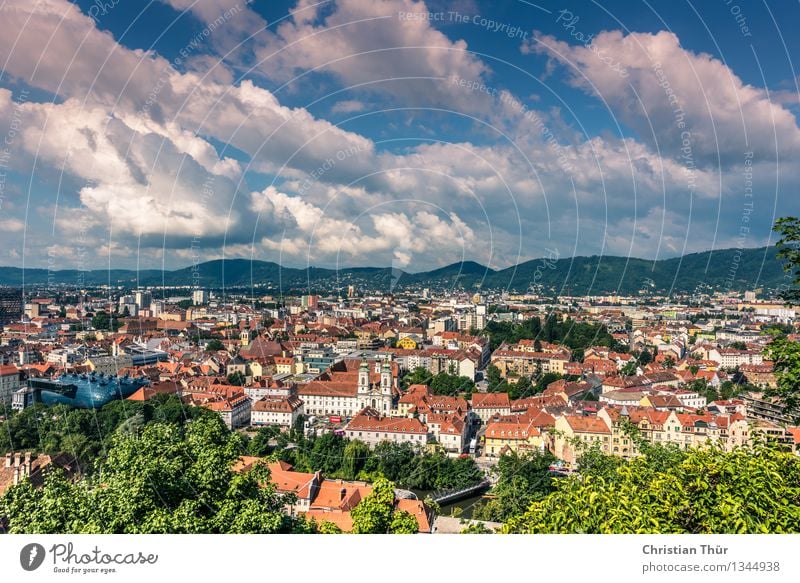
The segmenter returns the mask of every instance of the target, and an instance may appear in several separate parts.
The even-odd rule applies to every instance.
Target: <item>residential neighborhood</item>
[[[108,292],[62,291],[49,296],[34,294],[20,303],[24,311],[4,321],[0,349],[0,392],[7,415],[41,405],[96,407],[119,398],[141,403],[166,396],[215,413],[229,430],[252,436],[268,428],[272,445],[279,435],[318,438],[326,434],[376,450],[386,445],[475,461],[487,482],[461,489],[474,501],[497,479],[493,468],[505,456],[552,455],[560,472],[579,472],[581,456],[590,449],[629,460],[637,457],[642,443],[672,444],[684,450],[712,445],[730,451],[766,437],[800,455],[800,429],[769,391],[777,385],[765,348],[775,329],[796,340],[797,313],[788,309],[774,315],[774,303],[729,294],[685,299],[683,303],[631,297],[562,297],[556,303],[536,295],[436,293],[428,289],[389,296],[359,292],[351,286],[346,294],[288,297],[219,295],[215,290],[167,296],[155,289],[114,292],[119,299],[108,301]],[[296,493],[298,502],[286,511],[329,522],[346,531],[353,526],[349,511],[372,490],[369,483],[328,477],[321,467],[298,473],[286,462],[265,462],[279,491]],[[1,484],[5,489],[56,464],[80,472],[65,452],[44,453],[9,450]],[[436,512],[413,494],[399,497],[396,504],[419,518],[419,532],[436,532]],[[251,455],[238,470],[260,461]]]

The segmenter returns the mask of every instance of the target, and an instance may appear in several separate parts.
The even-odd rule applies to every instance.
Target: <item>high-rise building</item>
[[[152,300],[152,296],[151,292],[143,290],[137,290],[134,295],[134,302],[139,309],[144,309],[149,308]]]
[[[2,325],[17,321],[21,319],[23,311],[22,290],[18,288],[0,288],[0,325]]]
[[[305,295],[301,297],[301,307],[308,309],[314,309],[318,306],[319,296],[317,295]]]
[[[194,305],[202,305],[208,303],[208,292],[205,290],[198,289],[193,291],[192,299]]]

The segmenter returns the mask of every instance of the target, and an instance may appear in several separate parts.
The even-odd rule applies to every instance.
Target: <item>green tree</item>
[[[673,446],[652,446],[644,448],[644,454],[629,461],[623,461],[599,454],[594,465],[581,465],[581,476],[557,480],[555,492],[543,499],[532,503],[524,513],[510,517],[503,531],[514,533],[798,533],[800,528],[800,458],[774,444],[763,443],[727,452],[712,446],[682,450]],[[609,463],[598,461],[609,457]]]
[[[401,386],[405,389],[414,384],[430,385],[433,378],[433,373],[422,367],[417,367],[412,371],[403,376],[401,380]]]
[[[344,448],[342,460],[342,478],[351,480],[356,478],[365,465],[370,455],[370,450],[368,445],[358,440],[351,440]]]
[[[800,343],[789,340],[785,337],[777,337],[766,347],[766,355],[773,363],[778,388],[771,390],[768,394],[777,397],[792,415],[796,415],[800,409]]]
[[[240,371],[236,371],[227,376],[227,380],[228,384],[238,386],[242,386],[246,383],[246,378],[244,374]]]
[[[184,427],[175,424],[151,423],[139,435],[116,433],[112,439],[112,445],[97,474],[73,483],[57,472],[47,475],[42,492],[35,490],[28,480],[9,490],[0,501],[0,514],[8,518],[10,533],[260,533],[310,531],[304,520],[287,516],[281,509],[295,497],[278,495],[268,481],[269,473],[265,465],[258,465],[245,473],[233,473],[232,465],[244,449],[244,437],[227,430],[218,416],[200,416]]]
[[[389,527],[389,532],[393,534],[416,534],[419,529],[419,525],[415,517],[407,511],[394,511]]]
[[[387,533],[392,523],[394,502],[394,486],[390,481],[384,478],[378,478],[373,484],[373,491],[361,501],[351,512],[353,523],[353,533],[360,534],[380,534]]]
[[[444,372],[440,372],[431,379],[430,384],[430,388],[435,395],[439,395],[456,396],[462,394],[471,395],[475,388],[474,382],[467,377],[450,374]]]
[[[501,456],[494,470],[499,478],[489,493],[493,496],[485,502],[476,506],[473,511],[473,519],[502,522],[510,517],[523,513],[533,501],[542,499],[555,489],[549,468],[556,458],[548,452],[534,452],[524,454],[511,453]]]
[[[207,343],[205,348],[206,352],[214,352],[226,349],[225,348],[222,342],[218,339],[212,339]]]
[[[261,457],[267,455],[271,450],[271,441],[275,440],[281,432],[280,428],[274,425],[259,428],[255,435],[250,440],[247,446],[248,454],[252,456]]]
[[[781,293],[783,299],[794,305],[800,303],[800,218],[790,216],[781,218],[776,221],[773,229],[782,235],[776,244],[778,250],[777,257],[785,260],[782,268],[793,277],[792,286]]]

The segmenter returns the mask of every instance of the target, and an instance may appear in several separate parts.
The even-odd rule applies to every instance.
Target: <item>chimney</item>
[[[20,468],[17,466],[14,467],[13,480],[13,485],[15,485],[19,484],[20,480]]]
[[[5,468],[10,468],[12,464],[12,454],[8,452],[5,456]]]
[[[17,452],[14,455],[14,467],[19,467],[21,464],[21,453]]]
[[[30,451],[26,451],[24,457],[24,472],[26,476],[29,476],[31,472],[31,459],[32,455]]]

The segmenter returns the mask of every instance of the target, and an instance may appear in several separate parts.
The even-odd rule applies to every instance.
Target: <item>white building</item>
[[[254,426],[263,426],[276,425],[286,430],[291,429],[296,422],[299,416],[304,414],[303,401],[295,396],[290,396],[286,397],[271,397],[260,399],[253,404],[251,412],[251,424]]]
[[[0,368],[0,403],[7,403],[11,401],[13,393],[17,391],[21,387],[20,372],[14,365],[2,365]]]
[[[348,439],[356,439],[365,443],[373,448],[380,442],[387,441],[398,443],[410,443],[422,447],[428,443],[430,436],[427,426],[415,418],[401,417],[385,417],[373,408],[367,407],[354,417],[345,429]]]
[[[380,412],[384,415],[388,415],[392,408],[393,380],[391,365],[387,362],[374,364],[380,371],[380,376],[378,382],[371,381],[369,364],[363,361],[359,367],[356,386],[349,380],[342,381],[338,380],[337,373],[332,373],[332,380],[320,380],[312,381],[298,388],[298,396],[303,400],[306,413],[310,415],[326,415],[353,416],[366,407],[370,407]]]

